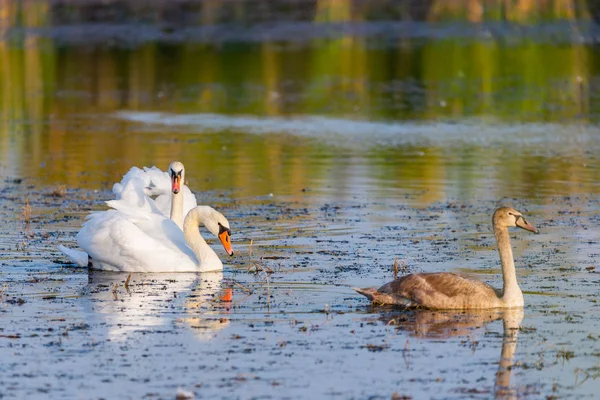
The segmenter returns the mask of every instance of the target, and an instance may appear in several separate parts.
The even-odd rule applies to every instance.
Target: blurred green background
[[[600,1],[564,0],[413,1],[303,0],[270,1],[242,0],[170,1],[1,1],[0,6],[0,167],[2,176],[24,176],[49,184],[107,188],[133,165],[157,165],[164,169],[172,159],[180,159],[191,169],[190,180],[196,190],[234,190],[241,195],[294,194],[305,188],[340,193],[408,187],[428,189],[425,202],[442,199],[452,192],[465,196],[494,187],[493,196],[556,194],[597,191],[597,162],[598,79],[597,42]],[[201,122],[193,120],[165,121],[171,116],[201,116]],[[320,121],[305,118],[324,117],[323,135],[318,134]],[[345,135],[349,126],[359,130],[352,136]],[[411,135],[411,125],[426,132]],[[510,175],[512,185],[501,184]]]

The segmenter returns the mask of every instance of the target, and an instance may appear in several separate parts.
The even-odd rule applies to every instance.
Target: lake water
[[[600,243],[600,167],[598,7],[595,1],[516,2],[470,2],[468,6],[449,1],[409,2],[304,1],[267,3],[248,1],[160,2],[151,7],[91,1],[79,6],[43,1],[3,3],[0,48],[0,230],[0,398],[309,398],[595,398],[600,388]],[[106,209],[112,186],[133,166],[157,166],[165,170],[173,159],[185,163],[187,183],[201,202],[222,211],[232,224],[234,258],[217,249],[225,265],[223,274],[132,274],[107,274],[73,267],[55,248],[60,244],[76,248],[75,235],[89,211]],[[395,259],[402,272],[458,271],[500,287],[502,282],[490,216],[499,205],[512,205],[542,232],[538,236],[515,230],[511,235],[519,282],[525,297],[525,310],[460,313],[373,308],[352,287],[377,286],[392,279]],[[219,301],[231,287],[233,303]]]

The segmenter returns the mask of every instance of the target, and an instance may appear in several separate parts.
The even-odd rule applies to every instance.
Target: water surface
[[[188,393],[200,398],[304,398],[310,396],[346,398],[389,398],[393,395],[421,398],[536,398],[545,397],[594,398],[600,386],[600,310],[598,304],[599,126],[596,2],[553,2],[535,8],[491,2],[459,7],[444,1],[425,2],[423,7],[341,1],[255,7],[257,2],[190,2],[187,10],[165,5],[162,14],[126,6],[62,7],[57,2],[8,2],[0,44],[0,249],[0,398],[171,398]],[[226,264],[222,274],[134,274],[126,286],[127,275],[92,272],[74,267],[55,249],[58,244],[76,247],[75,235],[89,211],[105,209],[112,185],[133,165],[166,167],[176,159],[186,164],[188,183],[200,201],[222,211],[232,224],[235,258],[217,250]],[[520,283],[527,303],[523,312],[450,313],[371,308],[352,286],[379,286],[392,278],[395,259],[403,272],[450,271],[465,273],[498,287],[502,281],[490,221],[495,207],[512,204],[542,231],[537,236],[521,231],[511,234]],[[233,291],[233,303],[220,301],[230,287]]]

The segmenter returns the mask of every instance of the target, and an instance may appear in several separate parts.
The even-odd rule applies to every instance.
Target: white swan
[[[208,206],[197,206],[187,214],[182,232],[173,221],[161,215],[134,208],[121,203],[114,203],[116,209],[91,213],[77,236],[78,245],[90,256],[84,259],[82,252],[58,246],[61,250],[81,266],[88,265],[95,269],[128,272],[205,272],[222,270],[223,266],[218,256],[200,235],[198,228],[202,223],[212,233],[218,236],[228,254],[233,255],[230,240],[231,231],[227,219],[220,213]]]
[[[155,167],[140,169],[133,166],[120,182],[113,185],[113,189],[116,199],[105,202],[111,207],[117,210],[121,210],[124,214],[107,213],[95,213],[88,217],[95,222],[83,224],[89,227],[84,229],[87,235],[92,236],[94,229],[105,230],[107,225],[111,222],[115,226],[122,225],[127,215],[138,220],[145,213],[161,216],[170,215],[171,220],[182,230],[184,210],[186,214],[196,206],[196,198],[184,183],[185,175],[185,169],[182,163],[175,161],[170,164],[168,174]],[[58,248],[79,266],[88,266],[92,260],[88,253],[59,245]],[[77,236],[79,240],[85,241],[81,233]],[[155,200],[149,197],[155,195],[159,196]],[[150,235],[161,232],[145,232]],[[145,225],[148,230],[153,227]]]
[[[175,161],[170,164],[168,172],[164,172],[156,167],[143,167],[143,169],[133,167],[125,174],[120,182],[113,185],[114,200],[108,203],[112,208],[114,202],[120,202],[132,207],[136,207],[147,211],[169,216],[182,230],[184,217],[191,209],[197,206],[196,198],[189,188],[185,185],[185,169],[182,163]],[[151,196],[157,196],[153,200]]]

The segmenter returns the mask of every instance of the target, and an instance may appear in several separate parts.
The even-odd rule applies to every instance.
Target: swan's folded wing
[[[146,228],[152,226],[151,220],[142,218],[136,219],[115,210],[109,210],[105,212],[92,214],[77,236],[78,244],[91,256],[93,265],[102,269],[124,271],[154,272],[168,270],[191,270],[196,264],[195,257],[189,248],[181,248],[177,240],[171,240],[169,231],[152,235],[147,234],[139,225]]]
[[[191,209],[195,208],[198,204],[197,205],[197,200],[195,196],[189,188],[185,185],[183,185],[182,191],[184,195],[184,202],[183,207],[184,215],[187,215]]]
[[[146,195],[145,190],[146,181],[138,177],[135,177],[127,181],[127,182],[120,192],[120,198],[116,200],[112,200],[105,202],[111,207],[115,209],[120,209],[124,207],[137,209],[146,212],[163,214],[158,208],[153,199]]]
[[[163,171],[158,168],[154,166],[152,167],[144,167],[144,172],[150,182],[150,186],[153,191],[153,195],[165,194],[170,192],[171,188],[171,181],[168,172]]]
[[[123,177],[121,182],[113,184],[113,192],[117,201],[121,201],[131,206],[137,207],[149,211],[162,214],[168,217],[170,210],[170,180],[168,174],[155,167],[141,169],[133,166]],[[169,193],[168,200],[169,204],[165,207],[164,203],[157,207],[156,202],[150,196],[164,195]]]
[[[129,219],[133,221],[139,221],[148,220],[152,219],[153,214],[157,214],[152,212],[153,208],[148,205],[148,207],[137,207],[123,200],[110,200],[105,202],[109,207],[122,213],[128,216]],[[102,212],[95,212],[90,214],[87,218],[89,219],[94,215],[98,213],[104,213]]]
[[[481,294],[479,295],[494,297],[498,293],[495,289],[483,282],[474,280],[459,274],[449,273],[421,273],[408,275],[395,280],[381,287],[378,291],[385,293],[394,294],[405,297],[412,300],[418,300],[413,298],[415,293],[427,293],[446,296],[452,298],[460,296]]]
[[[117,200],[122,198],[123,191],[129,182],[134,179],[141,179],[143,182],[142,187],[148,186],[151,183],[145,172],[141,169],[136,167],[132,167],[123,177],[120,182],[113,185],[113,192]]]

